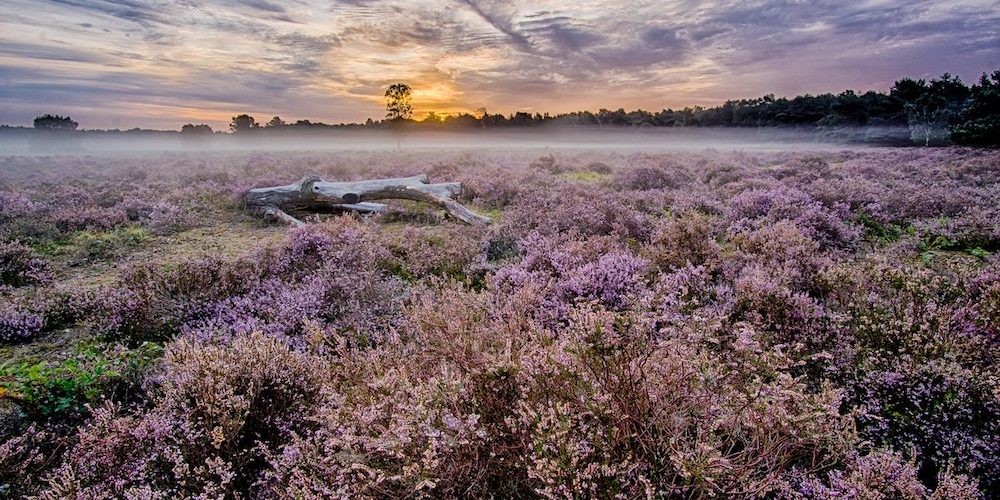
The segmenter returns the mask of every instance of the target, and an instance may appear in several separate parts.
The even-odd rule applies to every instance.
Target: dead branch
[[[246,205],[248,209],[266,218],[279,220],[298,227],[305,223],[287,213],[329,210],[348,210],[366,213],[377,213],[386,211],[386,205],[370,202],[376,200],[403,199],[432,204],[445,209],[452,217],[470,224],[490,224],[492,219],[474,213],[455,201],[453,197],[461,194],[462,186],[459,182],[429,184],[426,175],[399,178],[367,180],[346,182],[327,182],[317,176],[309,175],[290,185],[251,189],[246,197]]]

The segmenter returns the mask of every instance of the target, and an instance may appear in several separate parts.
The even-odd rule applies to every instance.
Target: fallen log
[[[468,224],[490,224],[491,219],[474,213],[455,201],[452,197],[461,194],[462,186],[459,182],[429,184],[426,174],[410,177],[342,182],[328,182],[315,175],[307,175],[297,182],[289,185],[251,189],[245,197],[247,209],[266,218],[278,220],[298,227],[305,224],[288,213],[297,211],[348,210],[366,213],[385,212],[386,205],[370,202],[374,200],[403,199],[433,204],[446,210],[451,216]]]

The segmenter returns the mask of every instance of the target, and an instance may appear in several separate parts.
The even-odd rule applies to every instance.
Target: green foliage
[[[961,122],[952,129],[952,137],[955,142],[960,144],[978,146],[1000,146],[1000,69],[989,76],[983,74],[978,84],[971,87],[971,94],[962,111]]]
[[[120,256],[129,248],[137,246],[149,238],[149,231],[143,227],[133,226],[116,228],[110,231],[98,231],[86,230],[75,233],[70,241],[75,250],[75,257],[81,261],[106,259]]]
[[[890,223],[883,223],[865,212],[859,211],[855,217],[855,222],[865,228],[865,236],[881,244],[889,243],[897,241],[905,234],[912,234],[913,230],[912,226],[906,227]]]
[[[970,90],[960,79],[946,73],[939,78],[926,83],[923,79],[915,81],[908,78],[896,82],[892,90],[891,94],[904,102],[904,107],[906,111],[912,142],[926,146],[934,144],[946,144],[949,140],[949,125],[955,125]]]
[[[0,396],[16,399],[30,416],[36,417],[72,420],[89,414],[89,406],[119,389],[135,381],[139,374],[161,356],[163,348],[156,344],[147,342],[134,349],[126,350],[115,350],[106,346],[94,345],[81,347],[74,356],[58,362],[40,362],[34,363],[0,364]]]
[[[954,239],[944,235],[932,233],[926,233],[919,240],[917,244],[917,248],[920,258],[925,264],[929,263],[935,253],[948,251],[953,252],[961,252],[978,258],[984,260],[992,256],[991,252],[979,246],[963,241]]]

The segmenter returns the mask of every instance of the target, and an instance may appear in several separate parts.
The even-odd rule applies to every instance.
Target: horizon
[[[586,2],[565,6],[557,2],[511,5],[467,0],[445,5],[422,1],[402,7],[380,0],[339,1],[326,9],[311,1],[276,4],[265,0],[218,0],[200,5],[68,0],[37,1],[13,0],[7,9],[14,14],[0,21],[0,124],[29,126],[34,117],[48,113],[73,116],[83,129],[128,129],[177,130],[185,123],[203,123],[225,131],[232,116],[246,113],[265,121],[272,116],[333,124],[381,120],[384,115],[383,90],[391,83],[404,82],[413,87],[414,118],[420,120],[428,113],[470,113],[479,108],[506,115],[518,111],[555,114],[600,109],[655,110],[717,105],[731,99],[876,90],[885,91],[900,77],[931,79],[948,72],[969,83],[1000,65],[1000,1],[919,2],[883,1],[850,6],[770,1],[739,3],[646,2],[620,9],[600,8],[606,3]]]
[[[77,130],[83,132],[126,132],[130,131],[157,132],[179,132],[184,125],[210,125],[213,133],[231,133],[230,124],[238,115],[246,114],[254,118],[261,129],[270,127],[265,123],[271,118],[281,118],[285,125],[294,126],[300,120],[308,122],[313,126],[343,127],[356,126],[366,126],[369,119],[376,124],[392,121],[384,116],[378,117],[370,117],[357,121],[328,122],[304,117],[283,116],[280,114],[255,117],[252,113],[234,112],[232,117],[218,126],[202,122],[189,122],[181,123],[175,128],[136,127],[126,128],[89,128],[81,126]],[[544,111],[530,112],[533,116],[537,114],[555,118],[576,113],[596,113],[607,110],[614,111],[659,113],[671,110],[675,112],[700,109],[705,110],[721,107],[725,102],[758,99],[769,95],[776,100],[791,100],[798,97],[814,97],[822,95],[839,95],[845,92],[854,92],[858,95],[873,92],[889,95],[889,88],[885,89],[843,89],[815,94],[807,93],[792,95],[784,95],[764,94],[756,96],[745,96],[728,98],[709,105],[699,105],[675,107],[665,107],[660,109],[626,108],[621,106],[596,109],[580,109],[556,113]],[[431,114],[420,114],[406,120],[415,123],[432,122],[438,120],[444,121],[462,116],[476,116],[476,110],[460,110],[452,112],[443,112],[432,110],[425,110]],[[526,110],[515,109],[505,113],[487,111],[490,116],[511,117]],[[13,128],[33,128],[30,120],[23,124],[0,123],[0,127]],[[40,118],[44,115],[63,117],[57,112],[45,112],[31,119]],[[916,80],[919,78],[901,74],[897,81],[906,78]],[[975,79],[962,79],[963,83],[970,84],[974,83]],[[65,113],[65,118],[80,122],[73,116]],[[991,76],[991,71],[984,71],[980,76]],[[941,76],[954,73],[944,72]]]

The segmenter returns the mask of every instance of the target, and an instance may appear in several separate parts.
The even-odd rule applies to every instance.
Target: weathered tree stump
[[[452,199],[462,192],[462,186],[459,182],[429,184],[426,175],[398,178],[368,180],[345,182],[328,182],[309,174],[296,183],[282,186],[251,189],[246,196],[246,205],[249,210],[268,219],[276,219],[295,226],[300,226],[305,224],[287,212],[293,211],[348,210],[366,213],[377,213],[386,211],[386,205],[369,202],[373,200],[403,199],[433,204],[446,210],[452,217],[469,224],[490,224],[492,219],[474,213]]]

